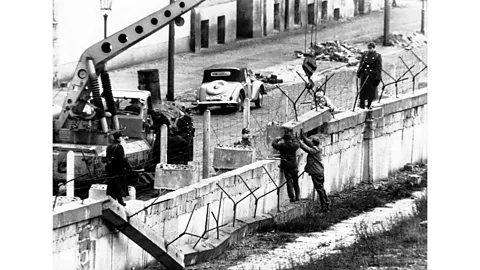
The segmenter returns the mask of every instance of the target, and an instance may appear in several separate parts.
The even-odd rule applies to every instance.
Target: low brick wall
[[[311,127],[312,119],[318,119],[318,134],[314,135],[320,137],[324,156],[323,160],[326,171],[325,187],[328,192],[340,190],[347,186],[364,181],[375,181],[387,177],[389,173],[396,171],[406,163],[423,161],[427,159],[426,143],[427,135],[427,88],[415,92],[386,99],[373,103],[373,110],[367,111],[363,110],[349,111],[336,114],[335,118],[325,117],[317,112],[298,118],[309,122],[285,123],[294,129],[307,123]],[[279,160],[262,160],[205,180],[148,201],[128,201],[127,208],[129,213],[138,213],[137,217],[154,230],[169,243],[185,232],[196,235],[203,235],[206,223],[208,229],[216,227],[216,223],[211,213],[218,215],[219,225],[233,222],[235,212],[237,219],[247,219],[253,217],[255,209],[255,197],[250,195],[250,189],[258,197],[271,191],[285,181],[279,169]],[[103,201],[76,201],[57,207],[53,213],[53,255],[54,269],[127,269],[142,267],[155,259],[128,238],[104,222],[101,216]],[[257,216],[277,211],[278,204],[288,204],[287,194],[283,185],[278,199],[276,192],[272,192],[260,199],[256,212]],[[311,198],[313,189],[310,177],[304,173],[300,179],[301,199]],[[172,243],[176,247],[187,244],[194,244],[199,238],[185,234]],[[306,162],[306,152],[298,150],[299,171],[302,172]],[[232,200],[239,203],[234,213]],[[214,229],[207,236],[215,234]]]

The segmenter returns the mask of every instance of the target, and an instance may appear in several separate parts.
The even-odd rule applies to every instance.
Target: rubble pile
[[[409,33],[405,32],[392,32],[390,35],[390,42],[395,46],[403,47],[407,50],[424,46],[427,44],[427,38],[422,34],[418,32]],[[383,42],[383,36],[379,38],[377,40],[378,44],[379,43]]]
[[[330,61],[345,62],[354,64],[360,60],[363,51],[347,43],[340,41],[336,40],[334,41],[329,41],[322,43],[318,43],[309,48],[306,53],[314,53],[316,60]],[[295,51],[295,55],[299,58],[303,58],[305,54],[299,51]]]

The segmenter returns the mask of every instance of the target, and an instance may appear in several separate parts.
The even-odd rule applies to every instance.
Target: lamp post
[[[419,31],[423,34],[425,34],[425,0],[422,0],[422,4],[421,17],[421,31]]]
[[[100,11],[104,18],[104,40],[107,36],[107,20],[108,16],[110,13],[111,12],[112,0],[100,0]]]

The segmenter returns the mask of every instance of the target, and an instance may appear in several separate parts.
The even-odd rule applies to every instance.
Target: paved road
[[[304,50],[305,44],[305,28],[280,33],[274,36],[261,39],[255,39],[243,40],[231,45],[214,49],[206,49],[198,53],[184,53],[175,55],[175,96],[190,92],[195,88],[199,87],[204,69],[214,63],[245,62],[254,72],[270,73],[274,70],[270,67],[275,66],[277,70],[281,66],[300,64],[302,60],[295,58],[293,54],[294,50]],[[375,39],[383,35],[383,12],[374,12],[368,15],[359,16],[349,20],[338,22],[329,22],[329,24],[317,29],[316,37],[318,42],[330,40],[339,40],[354,44],[362,44],[358,47],[363,48],[365,42]],[[167,86],[167,58],[110,72],[112,87],[117,89],[124,88],[136,89],[138,80],[137,75],[137,69],[158,69],[159,73],[162,96],[165,97]],[[416,31],[420,29],[421,17],[421,2],[417,0],[405,0],[401,1],[405,6],[391,9],[391,21],[390,28],[391,32],[398,31]],[[65,92],[54,88],[53,95],[53,103],[61,105],[65,96]],[[312,38],[315,42],[315,32],[307,34],[307,44]],[[319,69],[328,68],[329,64],[319,64]],[[379,46],[378,51],[382,52],[383,48]]]

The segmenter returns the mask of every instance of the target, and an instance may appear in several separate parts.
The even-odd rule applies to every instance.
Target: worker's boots
[[[326,193],[325,189],[316,189],[317,192],[319,196],[319,198],[321,205],[321,209],[323,212],[327,212],[330,208],[330,203],[326,194]]]

